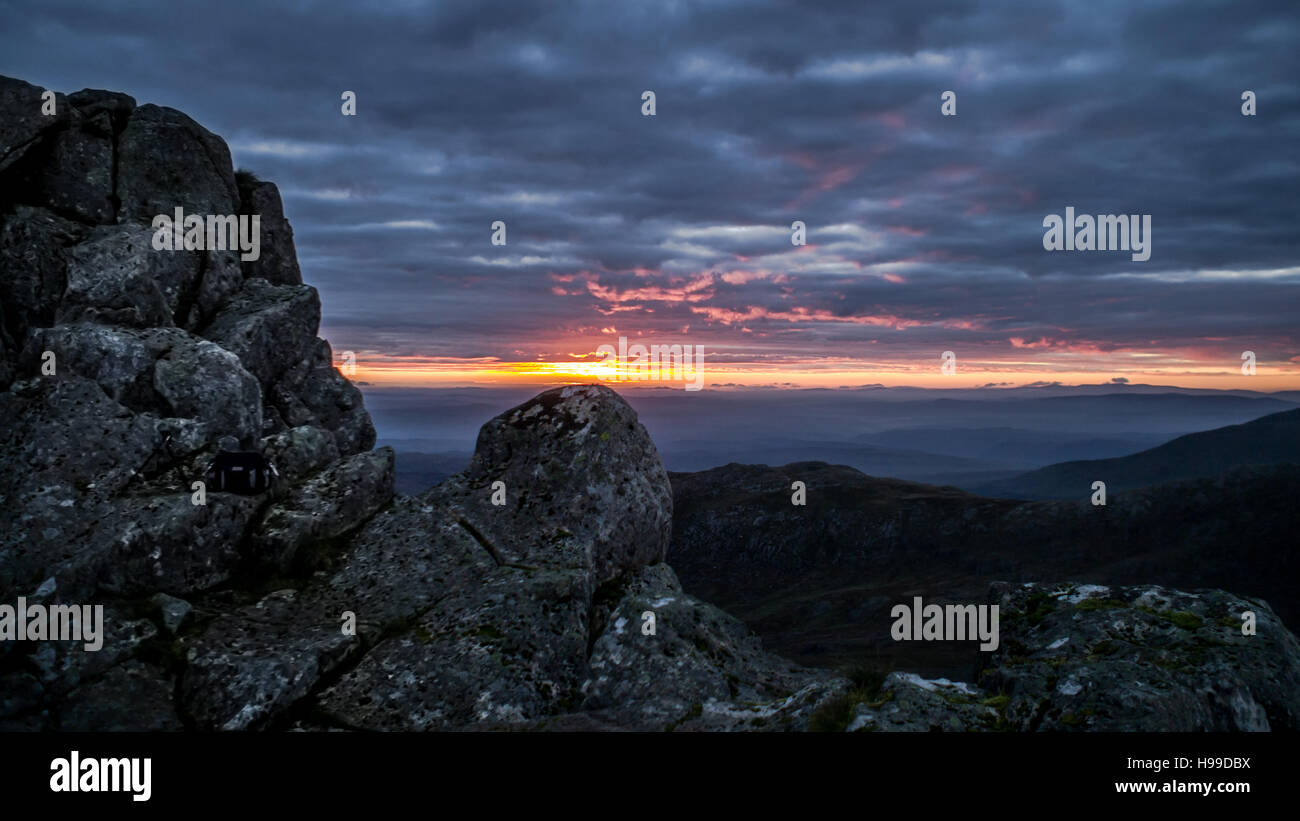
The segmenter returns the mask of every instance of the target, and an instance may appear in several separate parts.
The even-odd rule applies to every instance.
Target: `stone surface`
[[[193,608],[190,603],[182,599],[162,593],[157,593],[149,600],[157,609],[158,617],[164,630],[170,634],[176,634],[191,615]]]
[[[0,215],[0,316],[11,356],[22,349],[29,328],[51,325],[67,285],[66,249],[80,240],[89,231],[87,227],[65,219],[48,210],[26,206],[16,206],[10,215]]]
[[[390,447],[350,456],[321,471],[291,490],[287,495],[268,509],[258,526],[252,540],[253,559],[259,564],[282,572],[290,569],[297,551],[308,544],[337,538],[368,519],[393,497],[393,452]]]
[[[237,215],[239,199],[230,154],[225,142],[179,111],[146,103],[133,110],[118,140],[117,179],[116,189],[119,200],[118,221],[149,224],[157,214],[173,215],[176,208],[181,207],[187,215]]]
[[[213,622],[203,635],[187,646],[188,665],[181,686],[180,699],[200,730],[241,730],[263,727],[273,717],[283,712],[309,692],[321,676],[334,668],[360,647],[359,639],[341,634],[337,615],[296,605],[296,591],[288,590],[273,593],[256,604]]]
[[[152,247],[153,231],[143,227],[106,226],[94,230],[88,239],[68,251],[67,287],[56,316],[59,322],[91,321],[137,327],[173,326],[186,315],[200,276],[198,251],[155,251]]]
[[[672,499],[667,478],[653,443],[631,409],[615,392],[602,386],[579,386],[549,390],[483,425],[472,461],[464,473],[447,481],[458,493],[457,510],[472,520],[502,561],[586,569],[594,585],[665,558],[671,529]],[[499,481],[505,484],[506,505],[492,505],[492,483]]]
[[[71,108],[65,95],[55,93],[55,115],[46,115],[42,113],[44,89],[14,78],[0,76],[0,110],[5,114],[0,120],[0,174],[19,161],[39,142],[42,135],[65,125],[71,114]]]
[[[284,214],[280,193],[273,182],[257,181],[240,185],[243,214],[258,215],[261,232],[259,259],[243,262],[245,277],[259,277],[273,284],[288,285],[298,285],[302,283],[301,274],[296,256],[292,229]]]
[[[75,219],[94,224],[112,223],[116,215],[113,187],[114,133],[111,115],[106,110],[91,114],[75,109],[67,126],[46,134],[12,171],[12,184],[28,202],[44,206]]]
[[[1296,730],[1300,725],[1300,644],[1266,603],[1215,590],[1179,591],[1153,586],[1062,585],[996,586],[990,599],[1003,607],[1003,641],[980,678],[981,686],[1010,696],[1003,715],[1014,730],[1183,731],[1229,731]],[[1255,613],[1256,635],[1242,635],[1244,612]]]
[[[273,285],[261,279],[248,279],[203,331],[203,336],[237,355],[244,367],[264,385],[272,385],[313,346],[320,317],[320,305],[317,291],[309,286]]]
[[[174,706],[172,682],[166,672],[160,668],[132,660],[112,669],[100,678],[80,688],[71,694],[60,714],[58,730],[82,732],[181,732],[185,727]],[[121,705],[130,705],[130,713],[123,712]]]
[[[373,424],[365,409],[360,391],[333,366],[331,349],[326,341],[318,339],[302,355],[270,391],[270,400],[283,422],[290,426],[309,425],[331,430],[340,453],[347,454],[368,450],[374,446],[376,436]]]

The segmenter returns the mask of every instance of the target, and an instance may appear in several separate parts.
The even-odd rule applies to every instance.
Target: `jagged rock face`
[[[180,112],[92,89],[55,97],[55,115],[42,114],[41,88],[0,76],[0,464],[0,602],[50,589],[55,602],[109,602],[117,614],[137,610],[156,593],[194,597],[246,574],[289,566],[300,549],[332,541],[359,525],[392,498],[392,451],[371,452],[375,432],[356,388],[332,367],[329,345],[316,337],[321,307],[315,290],[301,284],[292,238],[275,185],[256,181],[241,195],[225,143]],[[73,666],[57,687],[43,676],[36,647],[4,643],[0,671],[28,695],[0,709],[0,724],[16,714],[13,726],[119,727],[130,718],[96,710],[88,691],[75,695],[82,674]],[[235,250],[156,250],[152,220],[177,208],[196,215],[259,214],[265,255],[245,268]],[[89,655],[112,669],[87,668],[101,697],[138,699],[167,706],[141,712],[141,726],[180,727],[171,697],[176,669],[132,658],[134,649],[118,641],[119,649]],[[211,491],[196,505],[193,490],[225,436],[284,462],[283,481],[272,493],[249,497]],[[175,617],[159,611],[145,621],[168,625]],[[188,602],[175,598],[166,611],[187,610]]]
[[[40,116],[40,88],[0,78],[0,411],[1,502],[7,525],[0,546],[0,593],[9,600],[39,587],[48,601],[109,601],[108,649],[94,656],[66,648],[1,648],[0,727],[19,729],[239,729],[315,725],[385,729],[604,726],[727,729],[743,725],[797,729],[836,682],[766,655],[741,623],[684,593],[664,561],[673,517],[670,485],[653,444],[628,404],[608,388],[579,387],[551,390],[485,424],[471,467],[421,497],[394,502],[392,451],[372,451],[375,431],[357,390],[333,368],[331,346],[316,337],[321,307],[315,289],[304,285],[276,186],[233,172],[225,143],[181,113],[98,90],[56,97],[57,117]],[[155,251],[151,220],[180,206],[186,214],[259,214],[260,259],[243,261],[230,251]],[[210,492],[197,506],[190,491],[223,436],[258,448],[277,462],[283,485],[260,497]],[[655,630],[641,631],[645,613],[656,614]]]
[[[284,217],[282,201],[277,187],[270,182],[237,180],[244,213],[261,215],[263,227],[259,259],[243,262],[245,276],[249,278],[261,278],[275,285],[302,285],[300,268],[296,256],[292,228]]]

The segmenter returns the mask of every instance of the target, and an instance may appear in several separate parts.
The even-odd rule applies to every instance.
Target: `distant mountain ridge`
[[[1238,465],[1300,464],[1300,410],[1289,410],[1262,417],[1253,421],[1182,436],[1156,447],[1123,457],[1065,462],[1045,467],[1014,477],[988,482],[971,488],[983,495],[1031,499],[1089,497],[1093,481],[1105,481],[1108,493],[1146,487],[1165,482],[1214,477]]]

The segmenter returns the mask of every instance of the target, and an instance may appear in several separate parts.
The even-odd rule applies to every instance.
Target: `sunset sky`
[[[1112,382],[1271,390],[1300,388],[1300,260],[1296,209],[1300,199],[1300,8],[1294,2],[922,2],[876,12],[871,4],[685,2],[292,4],[176,5],[174,12],[69,9],[54,1],[9,4],[0,72],[65,92],[101,86],[184,111],[229,142],[236,164],[280,185],[305,279],[322,293],[324,338],[356,355],[356,378],[377,385],[499,385],[600,379],[598,345],[633,342],[703,346],[705,385],[833,387],[875,384],[938,387]],[[1069,206],[1088,214],[1151,214],[1151,260],[1135,263],[1125,251],[1047,252],[1042,219]],[[957,94],[957,117],[940,116],[940,94]],[[357,117],[339,113],[344,90],[357,92]],[[490,244],[492,221],[506,221],[508,245]],[[1258,116],[1241,116],[1241,93],[1257,94]],[[644,90],[657,93],[657,116],[641,116]],[[789,242],[795,219],[807,223],[807,246]],[[182,20],[205,29],[202,39],[176,35]],[[1257,355],[1256,375],[1241,374],[1242,351]],[[956,374],[940,373],[942,352],[956,354]]]

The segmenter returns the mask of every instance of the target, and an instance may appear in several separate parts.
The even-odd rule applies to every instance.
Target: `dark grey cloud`
[[[1253,347],[1265,363],[1299,356],[1295,203],[1300,200],[1300,15],[1294,2],[1016,2],[862,3],[729,2],[175,3],[117,7],[49,0],[5,4],[0,72],[63,91],[102,86],[183,110],[229,141],[237,163],[281,185],[307,279],[322,289],[326,332],[338,347],[376,354],[532,359],[573,350],[567,342],[612,328],[631,335],[689,334],[742,362],[827,355],[897,362],[951,348],[990,358],[1076,350],[1178,350],[1209,358]],[[1068,206],[1089,213],[1151,213],[1154,230],[1152,260],[1134,263],[1123,253],[1046,253],[1041,219]],[[792,220],[806,221],[814,248],[795,252],[787,238]],[[509,246],[491,247],[488,225],[498,218],[509,223]],[[939,94],[950,89],[958,94],[958,117],[940,117]],[[357,91],[359,117],[340,117],[339,94]],[[658,94],[658,116],[640,116],[640,93]],[[1240,93],[1258,94],[1258,116],[1240,116]]]

